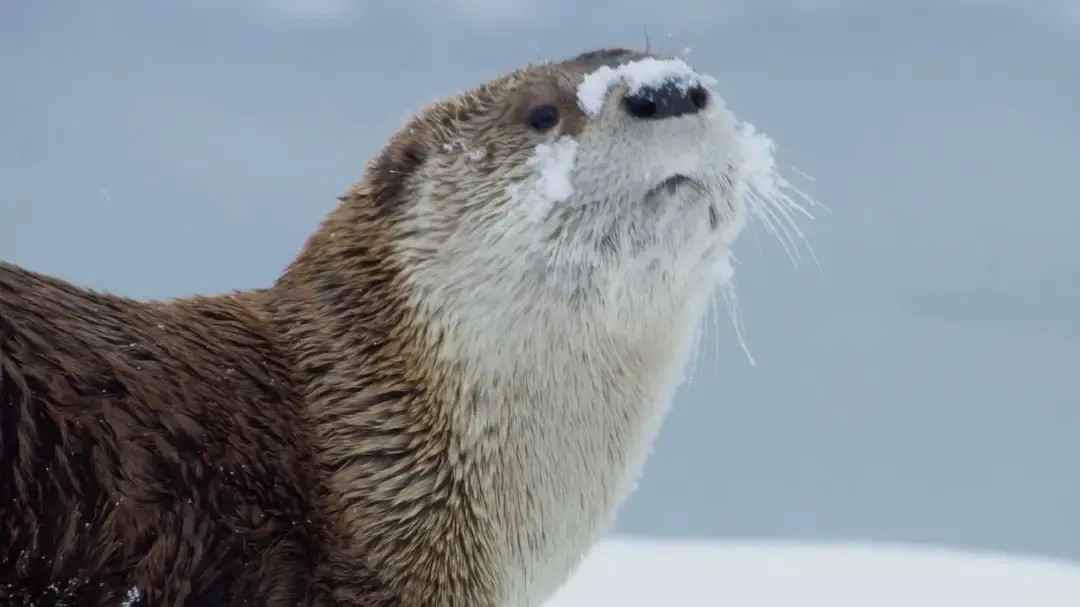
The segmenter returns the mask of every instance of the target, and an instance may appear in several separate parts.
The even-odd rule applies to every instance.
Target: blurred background
[[[737,284],[753,367],[739,346],[722,305],[634,496],[622,511],[614,532],[652,535],[916,542],[1080,559],[1080,200],[1080,3],[1075,0],[916,0],[889,2],[830,0],[598,0],[414,0],[403,2],[248,0],[0,2],[0,258],[96,288],[146,299],[268,285],[410,110],[525,63],[563,58],[594,47],[650,45],[717,77],[730,107],[777,141],[779,160],[793,180],[830,208],[802,225],[821,265],[793,265],[775,239],[759,228],[745,232],[738,246]]]

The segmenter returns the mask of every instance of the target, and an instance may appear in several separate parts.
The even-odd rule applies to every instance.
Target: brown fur
[[[453,371],[428,357],[439,336],[421,332],[403,286],[409,255],[392,248],[402,235],[399,220],[421,169],[468,124],[472,139],[503,160],[527,137],[517,132],[530,106],[551,102],[563,109],[562,132],[578,131],[585,120],[571,100],[548,83],[543,66],[514,74],[429,109],[399,132],[272,288],[251,292],[146,303],[91,291],[0,262],[0,605],[117,605],[134,585],[147,606],[199,605],[451,605],[482,594],[491,582],[474,564],[485,522],[469,503],[465,477],[454,470],[444,395],[455,390]],[[621,50],[578,57],[581,70],[623,55]],[[503,168],[494,161],[479,166],[479,179]]]

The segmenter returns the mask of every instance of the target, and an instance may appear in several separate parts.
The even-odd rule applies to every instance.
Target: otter
[[[677,59],[629,49],[600,49],[565,60],[524,67],[425,108],[394,134],[273,284],[257,290],[143,302],[82,287],[6,263],[0,264],[0,601],[3,605],[530,606],[541,604],[567,578],[631,492],[674,393],[711,296],[730,273],[729,252],[749,213],[741,175],[738,123],[708,79]]]

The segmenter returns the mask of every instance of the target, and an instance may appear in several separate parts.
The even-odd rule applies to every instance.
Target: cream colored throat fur
[[[496,344],[489,344],[492,355],[478,359],[468,376],[475,383],[463,393],[483,394],[481,401],[456,409],[453,424],[460,441],[458,458],[475,471],[484,489],[477,497],[481,508],[494,513],[492,555],[502,570],[501,605],[535,606],[563,582],[585,552],[607,528],[617,508],[635,484],[680,376],[705,301],[697,296],[670,317],[650,322],[644,330],[621,335],[589,328],[567,320],[560,327],[556,318],[543,325],[523,319],[514,327],[499,328],[518,333],[519,356],[500,356]]]

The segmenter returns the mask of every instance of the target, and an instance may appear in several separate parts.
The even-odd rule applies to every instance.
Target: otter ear
[[[372,160],[368,170],[368,182],[376,204],[381,205],[392,205],[398,202],[411,177],[427,159],[428,151],[422,140],[412,133],[420,130],[418,124],[415,129],[411,125],[396,133],[381,153]]]

